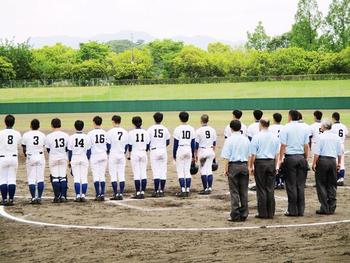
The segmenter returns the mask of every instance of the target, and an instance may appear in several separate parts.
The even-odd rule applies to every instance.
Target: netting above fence
[[[233,76],[223,77],[189,78],[163,79],[130,79],[116,80],[111,78],[83,80],[81,79],[67,79],[45,80],[0,80],[0,88],[35,87],[60,87],[83,86],[104,86],[127,85],[142,85],[165,84],[180,84],[203,83],[247,82],[266,81],[290,81],[313,80],[335,80],[350,79],[350,74],[311,74],[307,75],[292,75],[270,76]]]

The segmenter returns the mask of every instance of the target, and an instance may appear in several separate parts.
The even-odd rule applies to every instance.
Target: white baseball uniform
[[[205,125],[196,130],[196,143],[198,143],[198,158],[200,162],[200,174],[203,175],[212,175],[213,173],[212,168],[212,164],[215,157],[215,155],[214,148],[216,143],[217,137],[216,131],[212,127]]]
[[[279,138],[279,134],[283,127],[283,125],[279,124],[274,124],[270,126],[269,127],[269,131],[273,133],[274,134]]]
[[[16,175],[18,167],[18,146],[21,140],[21,135],[18,131],[11,129],[5,129],[0,132],[0,185],[16,185]]]
[[[23,134],[22,145],[26,147],[26,168],[28,180],[28,185],[34,185],[40,182],[44,182],[45,163],[44,148],[46,138],[45,134],[38,130],[31,130]]]
[[[92,130],[88,133],[88,135],[91,146],[91,156],[90,160],[92,173],[94,182],[104,182],[106,181],[105,176],[107,165],[107,154],[106,137],[106,133],[103,129],[99,128],[96,129]]]
[[[64,132],[60,131],[54,131],[46,136],[45,143],[45,147],[50,150],[49,155],[49,164],[50,172],[54,180],[56,181],[60,178],[66,178],[67,165],[68,161],[67,150],[69,135]]]
[[[157,179],[166,180],[167,174],[167,155],[166,144],[169,139],[170,141],[170,134],[168,129],[164,126],[160,124],[155,124],[150,127],[147,131],[149,135],[150,141],[150,156],[151,166],[153,174],[153,179]]]
[[[257,121],[253,123],[248,126],[247,131],[247,136],[251,138],[253,138],[255,134],[256,136],[257,132],[258,134],[260,130],[259,127],[259,121]]]
[[[321,122],[316,122],[310,125],[311,137],[312,135],[311,142],[311,150],[313,153],[316,146],[316,143],[320,134],[322,133],[321,126]]]
[[[225,138],[226,139],[232,135],[232,130],[230,126],[231,125],[227,125],[224,130],[224,134]],[[246,137],[247,135],[247,126],[245,124],[241,123],[241,128],[240,130],[241,134],[245,135]]]
[[[177,127],[174,131],[173,138],[178,141],[178,147],[176,153],[176,167],[178,178],[191,178],[190,169],[191,168],[192,154],[191,143],[194,138],[195,140],[195,131],[193,127],[187,124],[182,124]]]
[[[124,129],[120,127],[114,127],[107,132],[107,144],[111,145],[109,156],[109,160],[108,164],[109,168],[109,173],[111,178],[111,182],[125,182],[125,167],[126,163],[125,156],[125,149],[128,144],[128,132]]]
[[[71,165],[72,172],[74,180],[74,183],[84,184],[88,184],[88,178],[87,180],[89,163],[87,156],[87,151],[91,149],[91,145],[90,138],[85,134],[81,132],[77,132],[70,136],[68,144],[68,150],[72,152]]]
[[[344,156],[345,150],[345,141],[346,137],[349,133],[347,128],[344,124],[337,122],[333,124],[331,130],[333,133],[337,134],[340,139],[341,143],[342,152],[342,156],[340,166],[340,170],[345,170]]]
[[[147,146],[150,142],[150,139],[148,134],[146,130],[139,128],[140,129],[135,129],[129,132],[128,140],[128,144],[132,147],[131,152],[131,164],[134,177],[134,180],[140,180],[147,179],[147,171],[146,173],[147,166],[147,162],[148,160],[146,150],[147,150]]]

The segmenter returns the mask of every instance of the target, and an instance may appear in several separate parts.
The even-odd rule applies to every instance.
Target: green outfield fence
[[[238,76],[216,77],[194,78],[185,78],[163,79],[127,79],[117,80],[113,78],[102,78],[85,80],[87,79],[62,79],[22,80],[0,80],[0,88],[37,87],[57,87],[92,86],[105,86],[128,85],[142,85],[165,84],[181,84],[204,83],[225,83],[246,82],[269,81],[291,81],[314,80],[337,80],[350,79],[350,74],[309,74],[307,75],[292,75],[270,76]]]
[[[50,113],[72,113],[95,112],[134,112],[157,111],[182,111],[180,110],[197,111],[208,110],[208,111],[231,110],[237,108],[243,110],[259,109],[266,110],[310,109],[350,109],[350,97],[329,97],[313,98],[276,98],[232,99],[202,99],[180,100],[154,100],[132,101],[98,101],[94,102],[90,101],[84,102],[52,102],[30,103],[0,103],[0,114],[17,114]]]

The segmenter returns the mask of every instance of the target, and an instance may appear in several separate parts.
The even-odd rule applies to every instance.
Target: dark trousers
[[[248,192],[249,174],[246,162],[239,164],[234,163],[230,163],[228,171],[229,172],[228,179],[229,186],[231,199],[231,218],[234,220],[245,220],[248,216]]]
[[[322,213],[329,214],[334,214],[336,207],[336,200],[337,180],[336,159],[329,157],[322,157],[321,155],[317,162],[316,167],[316,175],[315,173],[316,181],[316,187],[317,191],[318,199],[321,205],[320,210]]]
[[[305,208],[305,194],[304,192],[306,179],[307,175],[308,165],[307,161],[303,155],[286,155],[285,161],[286,176],[285,180],[286,188],[288,199],[288,211],[290,215],[295,216],[303,216]]]
[[[275,181],[275,160],[269,160],[257,159],[254,164],[254,172],[256,184],[256,189],[258,209],[258,213],[259,217],[266,218],[273,218],[275,211],[275,199],[274,195]]]

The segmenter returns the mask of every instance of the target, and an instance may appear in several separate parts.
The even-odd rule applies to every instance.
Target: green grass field
[[[141,100],[164,99],[185,99],[208,98],[266,98],[289,97],[337,97],[350,96],[350,80],[325,80],[323,81],[284,81],[262,82],[231,83],[191,84],[167,85],[149,85],[127,86],[95,87],[61,87],[39,88],[16,88],[0,89],[0,103],[9,102],[44,102],[67,101],[125,100]]]
[[[29,129],[30,121],[34,118],[39,118],[41,121],[41,130],[50,131],[50,122],[52,118],[59,117],[62,121],[62,128],[67,131],[71,131],[74,130],[73,123],[74,125],[75,120],[80,119],[85,122],[85,131],[92,130],[92,118],[97,114],[103,117],[103,128],[108,129],[112,127],[111,118],[114,113],[75,113],[73,114],[27,114],[15,115],[16,119],[16,123],[15,128],[23,132]],[[210,116],[210,124],[216,129],[219,134],[222,134],[225,126],[229,123],[232,118],[231,111],[210,111],[208,112],[190,112],[190,124],[197,128],[200,126],[200,118],[201,114],[206,113]],[[143,127],[146,128],[153,124],[152,114],[151,112],[137,113],[130,112],[126,113],[119,113],[122,117],[122,126],[130,130],[132,127],[131,121],[132,117],[137,115],[143,117]],[[164,112],[164,124],[172,130],[179,124],[178,116],[178,112]],[[349,127],[350,125],[350,110],[340,110],[341,116],[341,121]],[[244,111],[243,113],[242,122],[248,125],[254,121],[253,118],[252,111]],[[305,122],[309,124],[313,123],[313,111],[307,110],[303,110],[302,113]],[[264,111],[264,117],[268,119],[272,120],[272,114],[277,111]],[[332,110],[324,110],[324,118],[331,119]],[[283,116],[283,123],[286,123],[288,111],[279,111]],[[4,115],[0,115],[0,119],[3,120]]]

